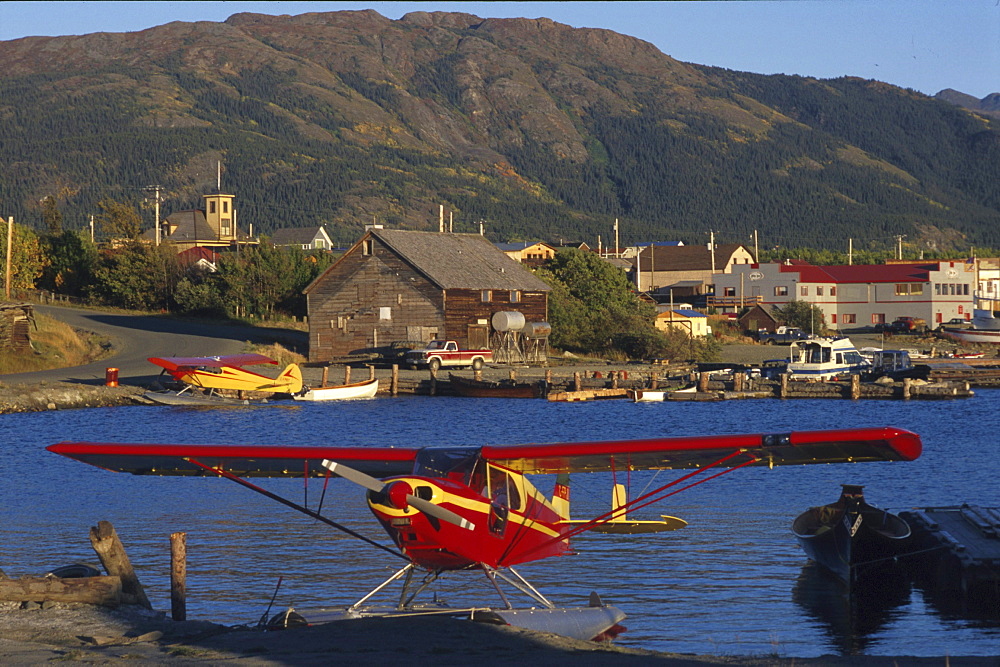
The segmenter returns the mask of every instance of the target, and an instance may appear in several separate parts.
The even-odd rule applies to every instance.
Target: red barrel
[[[114,367],[110,367],[106,369],[106,381],[105,383],[107,387],[118,387],[118,379],[119,369]]]

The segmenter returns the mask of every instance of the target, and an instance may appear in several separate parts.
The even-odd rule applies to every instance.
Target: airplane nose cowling
[[[398,481],[392,483],[387,490],[387,495],[391,505],[397,509],[402,510],[406,509],[408,505],[407,497],[413,494],[413,488],[407,483],[402,481]]]

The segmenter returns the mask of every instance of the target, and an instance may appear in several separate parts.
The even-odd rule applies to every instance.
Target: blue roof
[[[674,309],[672,312],[685,317],[692,318],[702,317],[703,318],[708,316],[698,311],[687,309]],[[664,312],[671,312],[670,310]]]

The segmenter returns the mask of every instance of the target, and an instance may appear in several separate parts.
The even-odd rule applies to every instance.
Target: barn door
[[[487,325],[471,324],[467,327],[468,349],[485,349],[489,347],[488,330]]]

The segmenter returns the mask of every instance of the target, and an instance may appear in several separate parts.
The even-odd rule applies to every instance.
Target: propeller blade
[[[438,519],[469,530],[474,530],[476,525],[452,511],[411,494],[407,495],[408,504],[419,511]]]
[[[385,486],[383,482],[373,477],[362,472],[341,464],[328,460],[323,460],[322,465],[333,473],[349,481],[375,492],[381,492]]]

